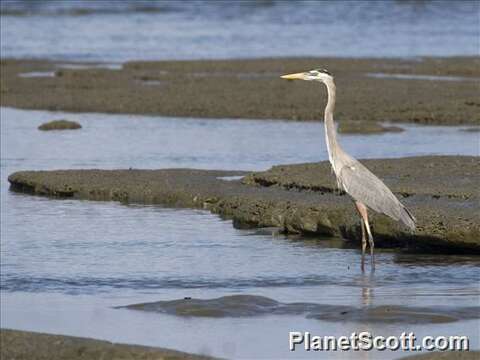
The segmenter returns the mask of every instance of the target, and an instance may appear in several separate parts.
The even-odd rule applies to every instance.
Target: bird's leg
[[[367,218],[365,223],[366,229],[368,233],[370,250],[371,256],[372,269],[376,268],[375,267],[374,248],[374,243],[373,236],[372,236],[368,220],[368,218]]]
[[[362,272],[364,271],[365,267],[364,262],[365,264],[365,253],[367,244],[366,237],[366,232],[364,223],[362,218],[361,217],[361,221],[362,239],[362,253],[361,264],[361,268]]]
[[[364,271],[364,267],[365,253],[367,244],[366,233],[366,228],[365,226],[363,212],[364,214],[364,205],[358,202],[356,202],[357,211],[359,212],[360,216],[360,221],[362,236],[362,251],[361,266],[361,270]]]
[[[373,268],[375,267],[374,254],[374,243],[369,224],[368,217],[367,207],[362,203],[357,201],[355,203],[358,211],[362,219],[362,271],[363,269],[363,261],[366,245],[366,237],[365,230],[367,231],[370,248],[372,267]]]

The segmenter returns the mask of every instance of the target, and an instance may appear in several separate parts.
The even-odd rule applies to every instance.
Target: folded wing
[[[349,157],[348,161],[345,162],[337,175],[339,182],[345,191],[354,199],[361,202],[370,208],[378,212],[386,215],[395,220],[402,222],[413,231],[415,227],[416,220],[408,210],[396,197],[386,185],[363,165],[353,158]]]

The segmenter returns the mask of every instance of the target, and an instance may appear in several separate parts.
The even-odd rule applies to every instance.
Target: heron
[[[403,205],[386,185],[376,176],[357,160],[343,150],[337,139],[337,134],[333,116],[336,99],[336,87],[333,76],[327,69],[316,69],[308,71],[284,75],[280,78],[291,80],[319,81],[326,86],[328,97],[324,113],[324,121],[326,142],[329,162],[336,177],[338,188],[346,192],[354,202],[360,218],[362,238],[362,254],[361,269],[364,270],[364,262],[368,236],[372,269],[375,267],[374,252],[374,241],[368,218],[368,208],[372,209],[406,225],[410,230],[414,231],[416,220],[410,211]]]

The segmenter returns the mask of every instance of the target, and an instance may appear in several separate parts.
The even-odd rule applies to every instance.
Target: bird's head
[[[316,69],[308,71],[297,73],[289,74],[281,76],[281,78],[289,80],[297,80],[295,79],[311,81],[313,80],[316,81],[325,82],[329,80],[333,80],[333,78],[332,74],[325,69]]]

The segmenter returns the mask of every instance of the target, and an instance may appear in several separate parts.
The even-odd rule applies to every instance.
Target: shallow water
[[[289,1],[164,1],[160,2],[144,1],[65,1],[1,1],[1,57],[34,57],[69,60],[120,61],[134,60],[235,58],[283,56],[406,57],[427,56],[478,55],[479,3],[475,1]]]
[[[413,306],[434,306],[438,305],[477,306],[479,301],[480,258],[467,256],[417,255],[378,251],[376,273],[361,274],[359,249],[346,246],[338,239],[284,237],[268,230],[235,230],[231,223],[205,211],[102,202],[51,199],[9,192],[6,176],[19,169],[88,168],[156,168],[183,167],[260,170],[275,164],[324,160],[326,156],[322,124],[273,121],[185,119],[122,115],[56,113],[1,108],[1,327],[94,337],[124,342],[154,345],[235,358],[326,357],[345,358],[345,354],[288,352],[288,331],[308,331],[320,335],[348,335],[352,332],[369,329],[376,335],[398,335],[403,331],[413,331],[418,335],[469,335],[472,348],[479,348],[479,321],[474,320],[442,325],[416,325],[333,323],[296,316],[272,316],[244,319],[195,319],[112,308],[133,303],[191,297],[208,298],[239,293],[262,295],[284,302],[300,301],[355,306],[390,304]],[[407,130],[402,133],[362,136],[358,135],[341,136],[342,144],[354,155],[360,157],[394,157],[430,154],[459,154],[478,155],[478,133],[461,132],[458,127],[426,127],[403,125]],[[81,122],[83,129],[63,132],[41,132],[36,129],[43,121],[65,118]],[[368,354],[368,358],[393,358],[400,354],[385,352]],[[359,353],[351,353],[350,358],[358,358]]]
[[[61,112],[29,111],[1,107],[2,131],[2,153],[4,165],[14,169],[95,168],[154,168],[187,167],[205,169],[262,170],[277,164],[312,162],[328,159],[324,137],[323,122],[305,122],[205,119],[174,118],[134,115],[106,114],[74,114]],[[479,133],[459,131],[470,127],[436,126],[419,126],[408,124],[395,124],[404,128],[404,132],[375,135],[340,135],[342,146],[357,158],[384,158],[441,154],[450,155],[479,155]],[[70,132],[39,132],[36,128],[44,122],[64,118],[80,122],[83,128]]]

